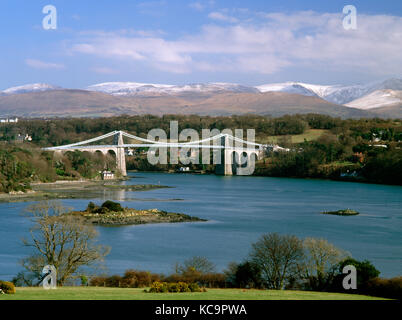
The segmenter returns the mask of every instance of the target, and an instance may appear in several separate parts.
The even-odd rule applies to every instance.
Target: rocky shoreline
[[[104,213],[94,213],[87,210],[83,211],[74,211],[67,214],[83,217],[89,222],[96,225],[107,226],[114,226],[135,225],[157,223],[169,223],[192,222],[205,222],[207,220],[185,214],[168,212],[156,209],[140,210],[130,208],[126,208],[121,211],[108,211]]]
[[[360,213],[354,210],[349,209],[345,209],[343,210],[331,211],[327,211],[321,212],[322,214],[333,215],[348,216],[352,216],[357,215]]]

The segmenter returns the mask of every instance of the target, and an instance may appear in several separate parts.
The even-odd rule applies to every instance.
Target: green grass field
[[[3,300],[377,300],[382,299],[362,295],[315,292],[299,291],[254,290],[232,289],[210,289],[206,292],[196,293],[145,293],[143,289],[90,287],[60,287],[54,290],[46,290],[39,287],[37,288],[17,288],[16,294],[12,295],[0,295],[0,301]]]
[[[312,141],[317,140],[321,135],[327,131],[328,130],[320,129],[308,129],[302,134],[297,135],[293,135],[287,136],[290,138],[289,142],[294,143],[301,143],[305,141],[303,140]],[[257,138],[256,140],[261,143],[278,143],[282,138],[283,140],[283,136],[269,136],[262,138],[263,139]]]
[[[302,143],[304,140],[311,141],[317,140],[320,137],[326,132],[329,130],[319,129],[309,129],[304,132],[305,133],[286,136],[289,139],[289,142],[294,143]],[[257,141],[261,143],[279,143],[285,136],[268,136],[266,137],[260,137],[256,138]]]
[[[291,139],[292,143],[301,143],[305,141],[303,140],[312,141],[316,140],[324,134],[327,130],[319,129],[309,129],[304,133],[299,135],[295,135],[291,136]]]

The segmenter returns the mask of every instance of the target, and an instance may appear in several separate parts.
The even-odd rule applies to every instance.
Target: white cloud
[[[301,67],[328,72],[337,71],[362,72],[380,77],[402,73],[402,17],[382,15],[358,15],[358,30],[344,30],[342,24],[342,15],[308,11],[289,14],[279,13],[260,13],[240,19],[235,23],[228,25],[205,25],[198,33],[181,37],[167,37],[163,34],[147,34],[115,32],[88,34],[72,43],[72,52],[83,53],[110,59],[124,59],[137,63],[146,64],[157,69],[170,72],[192,72],[197,70],[213,72],[222,71],[268,74],[276,73],[288,67]],[[222,20],[231,17],[220,12],[209,17]]]
[[[61,64],[52,63],[40,61],[41,60],[31,59],[26,59],[25,62],[27,65],[33,68],[40,69],[61,69],[65,68],[65,66]]]
[[[201,12],[205,10],[207,8],[211,8],[215,6],[215,1],[213,0],[206,1],[205,0],[201,1],[191,2],[188,6],[191,8]]]
[[[199,2],[192,2],[194,3],[190,3],[189,6],[189,7],[194,9],[198,11],[203,11],[205,7],[204,5]]]
[[[238,22],[238,19],[235,18],[224,14],[219,12],[212,12],[207,16],[211,19],[220,21],[233,23]]]

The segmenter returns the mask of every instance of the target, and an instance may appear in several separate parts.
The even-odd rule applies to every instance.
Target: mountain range
[[[254,87],[231,83],[208,83],[176,85],[129,82],[110,82],[97,84],[81,89],[66,89],[48,84],[32,84],[9,88],[0,92],[0,116],[46,117],[87,116],[107,116],[121,114],[161,114],[172,113],[214,115],[224,115],[248,113],[265,114],[275,116],[298,113],[319,113],[346,118],[367,117],[402,118],[402,79],[390,79],[388,80],[362,85],[318,85],[299,82],[289,82],[259,85]]]

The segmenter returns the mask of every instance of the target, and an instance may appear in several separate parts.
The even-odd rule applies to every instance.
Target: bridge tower
[[[125,155],[125,150],[123,146],[124,144],[122,131],[118,131],[114,137],[114,143],[116,146],[116,157],[117,169],[120,170],[120,171],[123,176],[127,176],[126,164]]]
[[[233,140],[231,145],[229,139],[231,138],[227,135],[225,135],[220,138],[220,145],[226,148],[221,149],[220,160],[220,164],[217,164],[215,168],[215,173],[219,175],[250,175],[254,172],[255,166],[255,161],[259,158],[261,158],[259,150],[249,148],[249,146],[246,148],[240,147],[236,147]]]
[[[230,146],[229,141],[229,136],[225,135],[225,136],[220,137],[220,145],[226,148],[220,150],[220,164],[217,164],[215,168],[215,173],[219,175],[233,175],[232,164],[232,157],[231,155],[233,151],[229,146]]]

